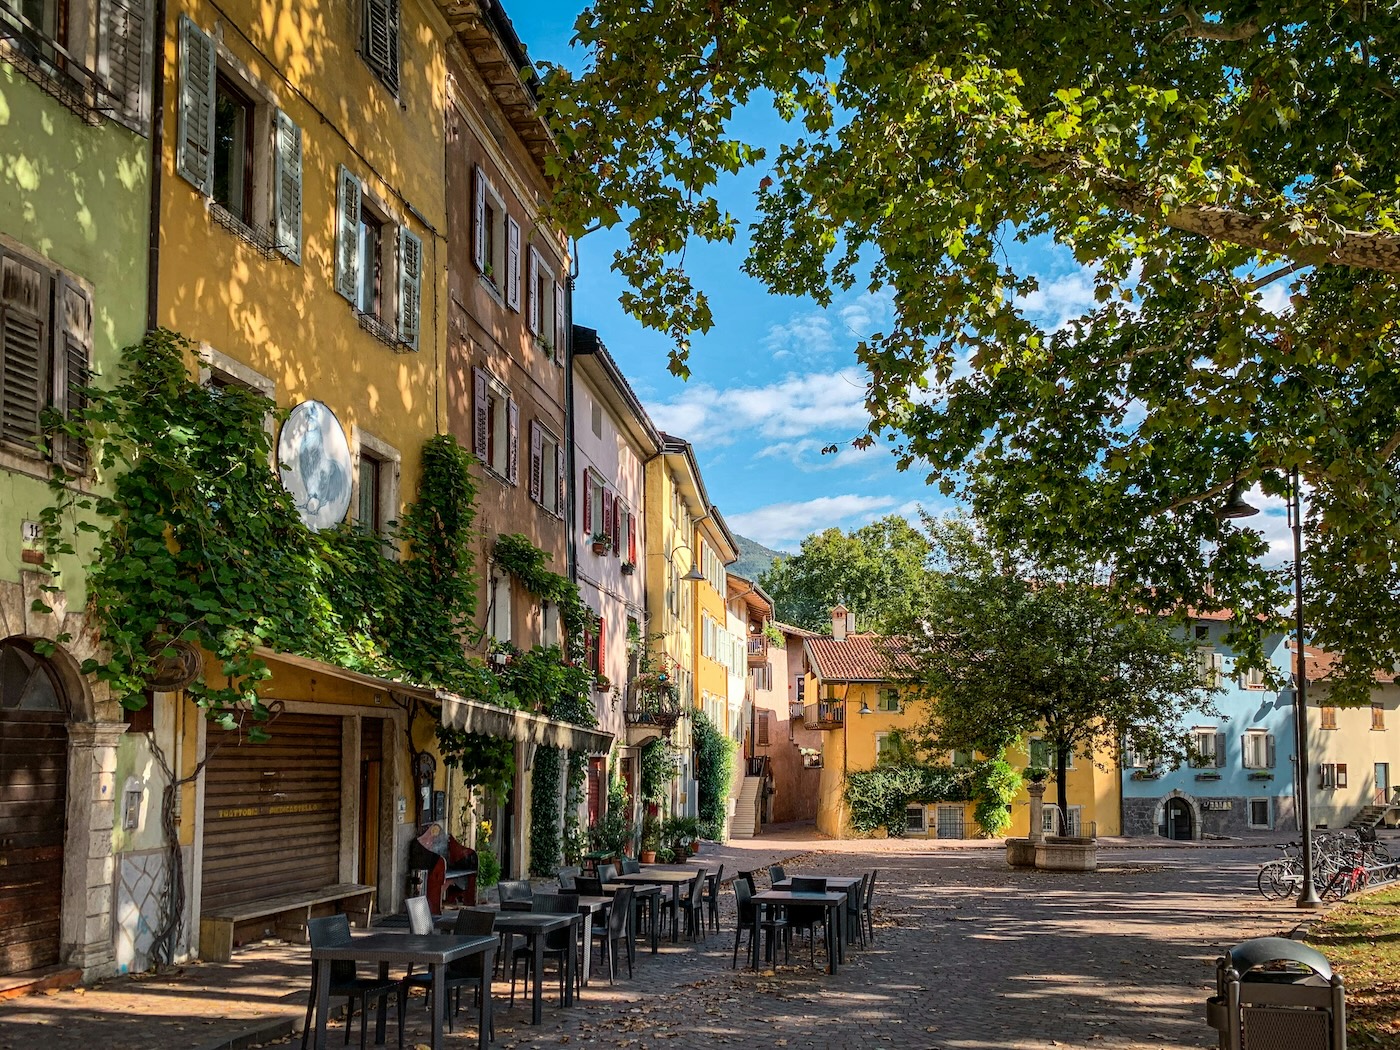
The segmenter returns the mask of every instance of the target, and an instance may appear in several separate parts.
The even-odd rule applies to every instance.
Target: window
[[[799,674],[795,678],[795,686],[794,690],[795,702],[801,704],[805,704],[805,675]]]
[[[1385,714],[1383,704],[1373,702],[1370,707],[1371,715],[1371,730],[1385,730]]]
[[[1052,770],[1055,766],[1054,757],[1047,742],[1041,738],[1037,737],[1029,740],[1029,764],[1033,767],[1039,767]]]
[[[602,438],[603,422],[603,410],[601,404],[596,400],[592,402],[591,413],[591,428],[595,437]]]
[[[1204,624],[1196,624],[1193,629],[1194,639],[1198,642],[1208,642],[1209,638],[1209,627]]]
[[[1343,789],[1348,786],[1347,763],[1324,763],[1319,765],[1319,787],[1329,789]]]
[[[92,293],[71,276],[34,258],[0,247],[0,443],[31,457],[43,453],[42,416],[47,408],[66,415],[86,407],[82,391],[89,381],[93,325]],[[87,449],[81,442],[60,439],[48,453],[78,474],[87,471]]]
[[[399,89],[399,31],[400,21],[399,0],[364,0],[362,11],[361,55],[367,64],[392,93],[397,94]]]
[[[954,750],[950,754],[950,764],[955,767],[965,767],[971,765],[973,758],[973,752]]]
[[[505,203],[496,187],[481,168],[477,167],[474,172],[474,191],[473,256],[475,265],[489,286],[495,293],[504,297],[505,303],[512,310],[520,310],[520,228],[516,220],[509,216]]]
[[[474,367],[474,421],[473,452],[483,465],[497,477],[513,485],[518,483],[518,408],[507,388],[488,372]]]
[[[963,805],[938,805],[937,810],[937,839],[960,839],[965,837],[965,811]]]
[[[561,518],[564,513],[564,472],[565,468],[562,444],[559,438],[537,420],[531,420],[531,437],[530,498],[548,512]]]
[[[488,588],[487,633],[495,641],[505,643],[512,641],[511,620],[511,577],[501,569],[493,568]]]
[[[1250,798],[1247,803],[1248,807],[1248,823],[1251,828],[1272,829],[1270,798]]]
[[[1243,761],[1245,769],[1269,769],[1275,766],[1275,739],[1273,735],[1262,730],[1252,729],[1245,732],[1242,739]]]
[[[179,22],[180,87],[177,102],[176,170],[212,203],[212,218],[269,257],[276,251],[293,263],[301,262],[302,214],[302,153],[301,130],[288,114],[275,108],[265,88],[232,56],[184,14]]]
[[[530,330],[558,363],[562,363],[562,334],[563,298],[562,291],[556,281],[553,269],[546,263],[543,255],[532,246],[529,255],[529,313],[528,317]]]
[[[1197,659],[1199,680],[1202,685],[1209,688],[1215,688],[1220,686],[1223,675],[1223,658],[1221,653],[1210,647],[1202,647],[1197,649]]]
[[[1240,674],[1239,679],[1239,684],[1242,689],[1253,690],[1260,690],[1265,688],[1264,672],[1260,669],[1251,669]]]
[[[1326,705],[1322,705],[1320,716],[1320,729],[1334,730],[1338,728],[1337,721],[1337,710],[1335,706]]]
[[[757,746],[769,746],[770,742],[770,720],[771,716],[770,712],[765,710],[757,712],[757,738],[756,742]]]
[[[1082,806],[1069,806],[1067,819],[1061,819],[1062,810],[1056,805],[1046,804],[1042,809],[1042,831],[1046,834],[1061,834],[1073,836],[1081,835],[1082,823]]]
[[[359,179],[343,165],[337,169],[337,227],[335,283],[337,291],[356,308],[362,327],[387,344],[417,349],[421,310],[422,240],[405,226],[394,226],[385,205],[373,199]]]
[[[750,671],[753,687],[757,691],[771,691],[773,687],[773,671],[771,663],[755,667]]]
[[[882,765],[896,761],[898,754],[898,748],[893,734],[888,732],[875,734],[876,752],[876,759],[877,765]]]
[[[1216,727],[1197,727],[1189,733],[1190,756],[1188,764],[1194,768],[1218,768],[1224,765],[1224,734],[1217,732]]]
[[[882,688],[878,690],[877,709],[882,712],[900,712],[902,709],[898,690],[894,688]]]
[[[559,647],[562,643],[558,608],[551,601],[544,601],[541,605],[541,645],[548,647]]]
[[[906,823],[908,833],[922,835],[927,834],[927,815],[926,806],[919,804],[911,804],[906,807]]]
[[[377,533],[382,532],[385,518],[380,500],[380,488],[383,463],[371,455],[361,454],[359,463],[359,479],[356,523],[362,530]]]

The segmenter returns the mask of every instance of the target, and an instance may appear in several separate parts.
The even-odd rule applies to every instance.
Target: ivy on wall
[[[657,738],[645,744],[640,753],[639,791],[643,801],[652,804],[660,804],[666,802],[668,787],[675,775],[673,752],[665,738]]]
[[[702,836],[716,840],[723,839],[726,826],[726,806],[737,744],[720,732],[703,711],[697,710],[693,713],[692,737],[695,754],[698,789],[698,811]]]
[[[851,829],[867,835],[884,828],[890,837],[903,837],[907,832],[907,807],[911,803],[965,802],[977,800],[974,817],[985,835],[994,836],[1002,833],[1010,823],[1010,805],[1020,787],[1021,778],[1009,764],[998,758],[956,767],[924,764],[881,765],[869,770],[848,772],[845,777],[844,799],[849,811]]]
[[[530,872],[536,877],[547,877],[556,873],[561,863],[562,847],[560,831],[561,813],[561,787],[563,750],[556,747],[541,745],[536,749],[532,770],[530,849]]]
[[[440,724],[436,728],[437,740],[444,765],[461,770],[467,784],[500,798],[512,788],[515,772],[514,741],[448,727]]]

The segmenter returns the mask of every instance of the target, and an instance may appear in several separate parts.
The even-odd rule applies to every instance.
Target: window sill
[[[397,331],[376,315],[362,312],[358,308],[354,308],[361,329],[372,335],[375,339],[399,353],[412,352],[412,348],[398,337]]]
[[[105,114],[100,107],[101,97],[106,94],[98,86],[96,75],[76,61],[68,60],[65,68],[58,65],[54,58],[42,53],[43,45],[31,43],[22,38],[0,40],[0,59],[11,64],[40,90],[56,100],[85,124],[95,127],[101,125]],[[0,15],[0,28],[6,28],[6,15]],[[52,48],[58,45],[46,41]],[[9,32],[17,32],[12,26]]]
[[[49,482],[53,476],[53,463],[38,452],[8,444],[0,444],[0,470],[23,475],[42,482]],[[68,487],[85,494],[90,494],[95,490],[91,473],[75,477],[68,483]]]
[[[480,461],[484,474],[495,479],[502,484],[508,486],[512,485],[507,475],[497,469],[484,460]]]
[[[503,294],[497,285],[494,279],[482,271],[479,275],[479,283],[488,293],[495,302],[503,308],[509,309],[504,299]]]

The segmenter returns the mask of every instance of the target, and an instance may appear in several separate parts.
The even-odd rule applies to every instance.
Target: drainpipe
[[[574,239],[565,298],[565,344],[562,348],[565,384],[565,407],[567,438],[567,452],[566,461],[568,473],[565,532],[566,540],[566,559],[568,578],[578,583],[577,540],[575,524],[576,470],[575,447],[575,406],[573,376],[574,366],[572,351],[573,341],[573,296],[575,281],[579,273],[577,240]]]
[[[165,42],[166,36],[166,0],[155,0],[152,26],[154,35],[151,73],[150,188],[146,329],[150,332],[159,326],[158,287],[160,255],[162,172],[163,168],[164,94]]]

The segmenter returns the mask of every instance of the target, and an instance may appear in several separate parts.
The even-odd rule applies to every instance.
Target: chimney
[[[843,642],[851,628],[853,617],[843,604],[839,604],[831,610],[832,633],[833,639],[838,642]]]

